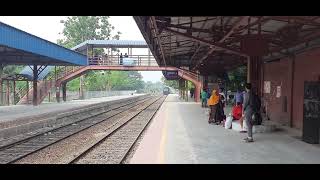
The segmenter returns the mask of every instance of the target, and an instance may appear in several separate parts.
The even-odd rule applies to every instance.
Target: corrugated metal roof
[[[28,33],[8,25],[0,22],[0,46],[10,49],[16,53],[18,58],[13,59],[12,57],[8,58],[6,52],[0,52],[0,61],[9,61],[5,63],[19,62],[21,64],[26,64],[41,63],[61,65],[68,64],[87,65],[87,60],[86,56],[48,41]],[[25,55],[20,55],[24,53],[28,53],[30,57],[25,57]],[[12,56],[12,54],[9,55]]]
[[[109,47],[124,48],[130,47],[135,48],[148,48],[148,46],[146,42],[145,41],[131,40],[88,40],[72,48],[72,50],[83,51],[85,48],[86,50],[87,45],[91,45],[95,48],[105,48]]]

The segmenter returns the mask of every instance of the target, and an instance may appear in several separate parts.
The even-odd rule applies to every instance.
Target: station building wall
[[[270,93],[263,92],[263,96],[267,109],[268,114],[271,120],[280,123],[284,125],[290,126],[301,130],[303,122],[303,107],[304,85],[304,81],[316,81],[320,80],[320,48],[312,49],[296,55],[293,64],[293,57],[287,57],[273,62],[267,63],[263,65],[264,82],[270,81]],[[280,87],[280,96],[277,96],[277,87]],[[291,111],[292,113],[292,119],[291,116]]]

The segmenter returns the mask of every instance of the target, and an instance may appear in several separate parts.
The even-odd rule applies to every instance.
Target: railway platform
[[[264,164],[275,163],[283,164],[290,163],[320,163],[320,146],[308,144],[302,141],[287,131],[279,131],[267,133],[258,133],[254,134],[255,143],[246,143],[242,141],[246,135],[233,130],[226,129],[221,126],[208,124],[205,109],[201,108],[200,103],[190,102],[182,102],[177,95],[170,94],[167,98],[157,113],[147,129],[134,154],[130,161],[131,164],[161,164],[208,163],[216,163],[229,164],[233,163],[240,164],[256,164],[260,163]]]

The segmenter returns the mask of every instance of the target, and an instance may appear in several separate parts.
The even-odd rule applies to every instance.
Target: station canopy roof
[[[56,65],[60,66],[71,65],[87,65],[87,58],[86,56],[72,50],[63,47],[28,33],[8,25],[0,22],[0,63],[4,64],[21,65],[34,65],[32,64],[41,65]]]
[[[160,66],[174,66],[180,68],[186,68],[192,71],[207,74],[211,72],[224,72],[246,64],[248,57],[241,49],[241,41],[250,34],[259,34],[260,37],[267,42],[267,53],[261,58],[265,61],[276,59],[289,55],[293,53],[298,53],[320,45],[320,16],[133,16],[139,28],[157,61]]]

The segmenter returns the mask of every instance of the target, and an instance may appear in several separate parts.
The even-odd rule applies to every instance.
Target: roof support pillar
[[[291,72],[290,83],[290,89],[291,87],[290,96],[290,112],[289,117],[290,123],[290,127],[293,127],[293,109],[294,95],[293,97],[294,90],[295,72],[295,57],[293,54],[291,57],[291,63],[289,68]]]
[[[252,84],[252,90],[260,96],[261,96],[262,92],[261,81],[262,81],[262,77],[261,73],[262,69],[262,60],[260,56],[251,56],[248,58],[247,75],[247,82]]]
[[[16,103],[16,82],[17,81],[13,80],[13,105],[17,104]]]
[[[80,82],[79,93],[80,99],[84,99],[84,75],[81,75],[80,78]]]
[[[188,89],[188,82],[189,81],[185,80],[185,89],[186,97],[186,101],[189,101],[188,96],[189,96],[188,91],[189,87]]]
[[[0,106],[3,105],[3,88],[2,83],[3,85],[2,78],[3,70],[4,66],[1,62],[0,64]]]
[[[26,84],[26,92],[27,90],[26,95],[27,101],[29,104],[29,82],[27,79]]]
[[[151,52],[150,54],[150,49],[148,47],[148,66],[150,66],[150,56]]]
[[[66,102],[66,84],[68,83],[62,83],[62,91],[63,97],[63,101]]]
[[[9,80],[7,80],[6,91],[7,89],[6,96],[7,104],[9,107],[10,103],[10,85]]]
[[[36,106],[38,105],[38,89],[37,85],[38,75],[38,70],[37,65],[33,65],[33,105]]]
[[[56,86],[56,100],[59,104],[60,102],[60,86]]]
[[[200,83],[198,84],[194,84],[195,88],[194,97],[195,102],[200,102],[200,98],[201,88],[201,84]]]

